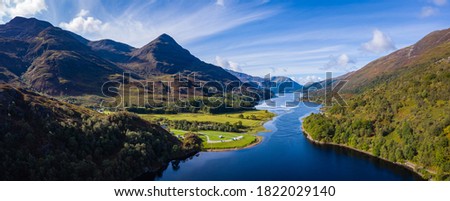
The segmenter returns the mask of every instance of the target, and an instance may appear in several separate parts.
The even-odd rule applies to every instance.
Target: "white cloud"
[[[291,79],[303,85],[309,83],[318,82],[323,80],[323,78],[317,76],[311,75],[304,77],[291,77]]]
[[[0,4],[0,21],[2,21],[4,17],[12,18],[17,16],[28,17],[29,17],[47,10],[47,6],[45,0],[2,0]]]
[[[258,7],[259,4],[230,4],[225,1],[226,8],[218,6],[214,3],[206,4],[201,4],[193,9],[188,5],[190,1],[180,1],[180,3],[171,3],[157,4],[149,2],[148,4],[131,3],[127,8],[126,6],[121,14],[113,15],[106,14],[99,11],[96,15],[102,17],[100,21],[108,26],[100,26],[101,30],[95,33],[87,34],[79,32],[79,34],[91,40],[95,40],[107,38],[126,43],[136,47],[140,47],[153,40],[162,33],[167,33],[183,45],[204,37],[209,36],[253,22],[267,18],[274,15],[280,11],[278,8],[270,9]],[[83,30],[81,24],[88,18],[86,17],[77,17],[77,22],[65,22],[66,28],[70,27],[73,30]]]
[[[432,0],[432,3],[436,5],[437,6],[443,6],[447,4],[447,0]]]
[[[371,40],[361,45],[363,46],[361,47],[363,51],[371,53],[380,54],[387,51],[394,50],[396,49],[394,43],[391,38],[376,28],[373,32],[373,35]]]
[[[439,13],[439,7],[445,6],[447,4],[447,0],[429,0],[428,2],[433,5],[429,6],[426,6],[422,7],[420,14],[420,17],[423,18],[424,18],[436,15]]]
[[[421,11],[420,16],[423,18],[432,16],[437,14],[438,13],[438,9],[433,7],[427,6],[428,7],[423,7]]]
[[[330,56],[330,60],[320,69],[322,70],[337,69],[339,70],[343,68],[344,70],[349,71],[355,68],[354,64],[356,63],[354,59],[350,58],[347,54],[342,54],[337,57],[333,56]]]
[[[220,67],[232,70],[238,72],[242,72],[242,68],[241,67],[238,63],[231,61],[230,61],[219,56],[216,56],[215,61],[216,59],[216,65],[220,66]]]
[[[225,0],[216,0],[216,5],[223,6],[225,6]]]
[[[90,11],[82,9],[77,15],[77,16],[68,23],[62,22],[59,26],[70,31],[75,32],[80,34],[95,33],[99,32],[106,29],[108,25],[107,23],[104,23],[100,20],[90,16],[88,16],[89,12]]]

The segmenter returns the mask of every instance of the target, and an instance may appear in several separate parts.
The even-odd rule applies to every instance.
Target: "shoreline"
[[[230,148],[218,149],[209,149],[203,150],[200,152],[221,152],[234,151],[248,149],[254,147],[258,145],[263,141],[263,137],[257,135],[255,141],[243,147]]]
[[[377,158],[389,163],[396,165],[398,165],[411,171],[422,178],[423,180],[427,181],[426,177],[423,174],[416,170],[416,165],[409,161],[405,163],[394,162],[374,155],[371,153],[367,151],[361,150],[347,145],[330,142],[324,142],[318,141],[312,138],[310,134],[305,130],[303,126],[303,122],[302,121],[301,129],[307,140],[311,142],[316,144],[325,145],[335,146],[352,150],[361,153],[365,154],[369,156]]]
[[[263,136],[258,135],[259,133],[270,132],[272,131],[265,128],[264,129],[264,124],[266,124],[266,123],[274,120],[278,115],[267,110],[265,110],[273,114],[275,115],[266,121],[260,123],[262,128],[263,126],[264,130],[258,131],[254,134],[256,138],[257,139],[253,142],[243,147],[230,148],[226,148],[220,149],[221,148],[215,149],[206,149],[201,151],[204,152],[220,152],[235,151],[240,150],[249,149],[258,145],[263,141]]]

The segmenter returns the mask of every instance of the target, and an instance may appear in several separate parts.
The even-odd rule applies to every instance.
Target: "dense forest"
[[[166,118],[158,118],[160,119],[155,119],[155,121],[160,123],[160,124],[168,126],[171,128],[188,131],[191,131],[196,132],[202,130],[222,131],[225,132],[241,132],[245,131],[242,129],[246,129],[249,127],[244,126],[241,121],[240,121],[233,123],[227,122],[223,123],[206,121],[198,121],[176,120],[169,120]]]
[[[167,102],[155,103],[155,102],[144,104],[144,107],[139,107],[135,104],[125,104],[125,108],[130,112],[141,114],[166,114],[189,113],[200,113],[221,114],[226,113],[243,111],[250,110],[254,110],[254,107],[258,104],[262,97],[254,97],[239,95],[226,94],[225,96],[199,97],[201,98],[189,98],[185,100],[179,100],[175,102]]]
[[[7,85],[0,85],[0,106],[1,110],[0,139],[0,180],[130,180],[146,172],[152,172],[164,167],[170,160],[184,158],[201,150],[201,139],[195,135],[186,135],[182,141],[170,134],[159,126],[148,122],[133,114],[122,112],[109,115],[104,115],[88,109],[65,103],[21,89],[15,89]]]
[[[374,155],[391,161],[404,163],[409,161],[417,165],[416,169],[426,177],[441,180],[449,180],[450,166],[450,57],[450,43],[446,42],[418,56],[408,65],[377,77],[358,91],[347,92],[346,105],[337,104],[325,108],[320,114],[313,114],[304,119],[303,128],[316,140],[347,145],[362,150],[370,152]]]

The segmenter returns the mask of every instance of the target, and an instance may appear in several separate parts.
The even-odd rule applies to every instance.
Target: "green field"
[[[221,114],[210,114],[192,113],[170,114],[140,114],[141,118],[151,121],[153,121],[162,117],[171,120],[182,120],[202,122],[216,122],[223,123],[228,122],[232,124],[241,121],[244,126],[249,127],[243,133],[212,131],[204,131],[204,130],[196,132],[204,140],[204,149],[223,149],[240,148],[248,146],[253,143],[257,142],[257,133],[265,130],[263,123],[273,118],[274,114],[267,111],[259,110],[247,111],[235,113]],[[169,130],[175,134],[173,135],[179,135],[183,136],[187,131],[173,129]],[[231,139],[236,138],[242,135],[242,139],[236,140]],[[208,143],[208,139],[215,142],[212,142]],[[225,142],[216,142],[222,140]],[[222,138],[218,137],[222,135]]]
[[[197,132],[194,132],[198,134],[203,141],[203,145],[205,149],[225,149],[240,148],[248,146],[257,141],[257,136],[255,135],[243,133],[236,133],[216,131],[201,131]],[[171,129],[170,132],[177,136],[179,135],[182,136],[190,131],[185,131],[181,130]],[[207,139],[209,139],[205,136],[208,136],[210,140],[215,141],[225,141],[223,142],[210,142],[208,143]],[[235,141],[231,140],[234,138],[239,137],[239,136],[243,136],[243,138]],[[222,138],[218,137],[222,135]]]

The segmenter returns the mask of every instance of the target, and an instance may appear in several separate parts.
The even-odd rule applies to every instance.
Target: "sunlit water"
[[[309,104],[308,107],[302,104],[294,108],[285,105],[285,102],[292,102],[293,94],[287,94],[274,99],[276,106],[264,103],[256,108],[261,109],[267,109],[278,115],[263,126],[271,132],[265,132],[258,134],[263,136],[263,141],[257,146],[242,150],[223,152],[202,152],[195,156],[176,165],[171,163],[166,170],[156,177],[156,180],[250,180],[376,180],[417,180],[421,178],[404,168],[355,151],[328,145],[316,145],[308,141],[301,131],[301,119],[311,113],[319,111],[320,106],[316,104]]]

